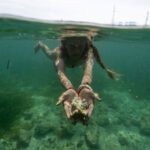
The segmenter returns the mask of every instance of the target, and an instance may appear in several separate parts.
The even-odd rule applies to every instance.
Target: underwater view
[[[73,22],[38,22],[31,19],[25,20],[6,18],[0,18],[0,150],[89,150],[149,150],[150,146],[150,103],[149,105],[150,96],[150,28],[146,27],[119,27]],[[111,80],[103,69],[94,60],[93,79],[91,86],[94,91],[101,97],[101,101],[94,104],[94,110],[87,126],[80,123],[74,125],[68,120],[64,111],[63,105],[56,106],[59,96],[66,90],[60,82],[53,62],[40,51],[35,55],[34,48],[40,40],[52,49],[60,46],[60,38],[63,34],[74,33],[81,34],[91,30],[95,31],[96,33],[93,39],[93,44],[97,47],[102,58],[106,65],[121,75],[118,80]],[[66,68],[67,75],[76,88],[80,85],[83,74],[83,67],[79,66],[74,68]]]

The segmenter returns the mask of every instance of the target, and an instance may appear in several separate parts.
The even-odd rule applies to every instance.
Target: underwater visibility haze
[[[149,90],[150,92],[150,28],[142,27],[134,27],[128,28],[91,24],[72,22],[44,22],[28,20],[13,19],[4,17],[0,19],[0,150],[16,150],[20,149],[29,150],[74,150],[78,149],[83,150],[149,150],[150,146],[150,107],[149,103],[150,97]],[[52,49],[60,45],[60,35],[70,32],[83,33],[91,29],[97,32],[93,40],[94,45],[98,48],[105,64],[117,72],[121,74],[120,80],[115,81],[110,79],[103,70],[96,63],[94,64],[92,88],[100,95],[103,101],[95,103],[94,111],[87,127],[81,124],[72,125],[67,119],[62,106],[55,105],[59,97],[65,90],[60,83],[53,62],[46,57],[41,51],[35,55],[34,50],[34,46],[40,41],[47,44]],[[83,67],[79,67],[66,70],[69,78],[77,88],[81,81],[83,73]]]

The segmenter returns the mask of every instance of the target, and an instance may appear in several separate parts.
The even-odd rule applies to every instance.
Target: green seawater
[[[118,28],[109,26],[99,26],[88,24],[78,24],[66,22],[61,23],[57,22],[50,23],[46,22],[39,22],[28,20],[21,20],[5,18],[1,18],[0,21],[0,150],[77,150],[149,150],[150,146],[150,93],[150,28],[135,27],[129,28]],[[74,32],[83,33],[91,29],[96,29],[98,34],[94,38],[93,43],[99,50],[105,64],[122,75],[119,80],[115,81],[110,79],[99,65],[94,62],[92,89],[101,96],[102,101],[95,103],[94,111],[87,127],[81,124],[72,125],[67,119],[62,105],[58,106],[55,105],[58,98],[65,90],[60,83],[53,62],[46,57],[41,51],[35,55],[34,50],[34,46],[40,41],[48,45],[52,49],[60,45],[60,41],[59,37],[66,32]],[[83,71],[83,66],[71,69],[66,69],[69,78],[77,89],[82,79]]]

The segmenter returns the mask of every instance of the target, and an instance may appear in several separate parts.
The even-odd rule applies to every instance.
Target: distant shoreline
[[[112,28],[127,29],[150,29],[150,25],[125,25],[109,24],[104,24],[92,22],[79,21],[65,20],[47,20],[41,19],[30,17],[23,16],[19,15],[8,14],[4,13],[5,14],[1,13],[0,15],[0,19],[10,19],[26,21],[37,22],[45,23],[56,24],[77,25],[84,25],[96,27]]]

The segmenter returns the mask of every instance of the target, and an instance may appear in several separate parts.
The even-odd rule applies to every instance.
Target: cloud
[[[21,15],[28,17],[33,17],[41,19],[58,20],[64,20],[83,21],[87,21],[101,23],[111,23],[113,11],[113,7],[115,4],[115,22],[117,23],[121,21],[124,22],[130,21],[134,21],[138,23],[138,24],[142,24],[145,22],[146,14],[147,11],[150,10],[150,1],[148,0],[121,0],[123,1],[117,0],[41,0],[1,0],[0,3],[0,13],[7,13]]]

